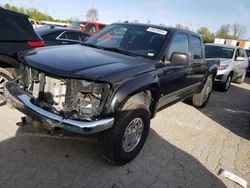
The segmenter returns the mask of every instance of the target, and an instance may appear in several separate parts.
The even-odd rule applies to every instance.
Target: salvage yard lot
[[[16,126],[22,116],[19,112],[6,106],[0,108],[0,187],[96,187],[110,187],[114,188],[127,187],[222,187],[240,187],[234,183],[217,175],[220,168],[228,170],[250,182],[250,131],[248,123],[250,115],[250,79],[247,77],[243,85],[233,84],[227,93],[214,91],[207,106],[203,109],[197,109],[185,103],[179,103],[160,112],[152,122],[149,137],[141,153],[130,163],[121,167],[113,166],[102,159],[95,149],[95,138],[88,138],[64,136],[53,136],[38,128],[31,130]]]

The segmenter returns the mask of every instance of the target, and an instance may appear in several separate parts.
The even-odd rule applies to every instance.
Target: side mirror
[[[237,56],[236,61],[244,61],[246,59],[243,57],[238,57]]]
[[[171,64],[174,65],[187,65],[188,63],[188,58],[187,54],[175,52],[173,53],[172,54],[170,60]]]

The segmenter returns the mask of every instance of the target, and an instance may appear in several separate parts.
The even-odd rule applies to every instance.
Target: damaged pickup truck
[[[16,108],[35,120],[41,121],[51,129],[58,128],[82,134],[91,134],[98,133],[99,137],[98,146],[103,157],[114,164],[122,165],[130,161],[140,152],[147,138],[150,126],[150,121],[158,111],[177,102],[191,98],[194,106],[199,107],[205,106],[212,90],[213,80],[217,72],[216,65],[206,64],[202,41],[199,35],[186,30],[141,24],[113,24],[106,27],[83,44],[63,46],[38,48],[22,53],[19,58],[21,64],[17,72],[17,79],[6,84],[6,95],[8,102],[13,104]]]

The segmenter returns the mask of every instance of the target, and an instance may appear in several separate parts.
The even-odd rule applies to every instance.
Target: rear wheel
[[[246,74],[246,72],[244,72],[241,77],[236,80],[236,83],[241,84],[244,82]]]
[[[0,68],[0,106],[4,105],[6,102],[6,100],[4,94],[4,89],[5,85],[9,80],[13,79],[13,77],[9,72],[4,69]]]
[[[192,101],[193,106],[200,108],[204,107],[207,103],[211,93],[213,85],[213,75],[209,75],[202,89],[199,93],[195,93],[193,96]]]
[[[221,83],[220,88],[220,90],[226,92],[224,91],[228,91],[229,87],[230,89],[232,78],[232,74],[230,74],[227,78],[226,82],[225,83]]]
[[[134,102],[130,102],[125,105],[123,109],[119,113],[115,119],[114,125],[111,129],[104,132],[100,135],[98,147],[103,157],[110,162],[114,164],[122,165],[128,163],[134,158],[135,158],[142,148],[145,142],[148,135],[150,124],[150,114],[148,110],[145,105]]]

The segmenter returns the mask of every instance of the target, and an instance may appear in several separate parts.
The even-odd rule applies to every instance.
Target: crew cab
[[[186,30],[143,24],[118,24],[111,24],[89,39],[83,44],[40,48],[21,54],[19,59],[22,63],[19,69],[17,79],[6,84],[6,95],[9,103],[13,104],[16,108],[33,119],[42,122],[45,127],[51,129],[61,129],[82,134],[90,134],[99,133],[99,149],[103,157],[114,164],[122,165],[130,161],[140,152],[147,138],[150,126],[150,119],[155,117],[156,112],[168,106],[180,101],[191,98],[194,106],[199,107],[205,106],[208,101],[212,88],[213,80],[217,72],[216,65],[206,63],[202,40],[198,34]]]
[[[28,49],[33,48],[40,47],[44,46],[44,43],[34,30],[26,15],[21,14],[11,11],[5,9],[0,7],[0,105],[5,104],[5,99],[3,95],[4,90],[4,86],[7,81],[15,77],[15,69],[18,68],[19,64],[17,57],[18,52]]]
[[[246,69],[248,65],[248,58],[247,58],[245,50],[242,48],[237,46],[233,46],[221,44],[206,44],[205,47],[205,52],[207,60],[211,59],[215,59],[219,60],[218,67],[218,72],[215,79],[215,85],[219,86],[219,87],[222,91],[226,91],[228,90],[230,86],[232,81],[233,81],[240,84],[243,83],[246,75]]]
[[[94,22],[86,21],[88,22],[75,22],[73,23],[68,27],[72,28],[80,30],[80,31],[85,33],[91,36],[92,36],[96,33],[98,32],[105,27],[106,27],[106,24]]]

